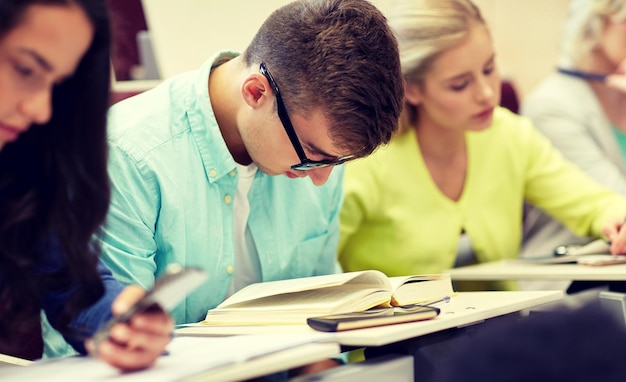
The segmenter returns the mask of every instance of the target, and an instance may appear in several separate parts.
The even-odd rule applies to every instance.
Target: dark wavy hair
[[[108,106],[110,79],[110,40],[109,20],[104,0],[0,0],[0,40],[23,20],[26,11],[31,5],[79,6],[95,27],[93,40],[73,75],[52,90],[52,118],[43,125],[34,125],[15,142],[7,144],[0,152],[0,310],[0,340],[19,329],[21,322],[39,315],[42,293],[72,291],[71,296],[63,308],[57,328],[63,332],[69,332],[68,323],[76,313],[97,301],[103,294],[104,289],[97,272],[99,249],[91,237],[105,219],[110,197],[110,190],[107,172],[106,114]]]

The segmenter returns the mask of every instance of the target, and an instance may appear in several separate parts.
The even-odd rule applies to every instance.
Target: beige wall
[[[153,43],[153,48],[161,76],[165,78],[177,73],[196,68],[218,50],[230,49],[239,51],[243,50],[266,17],[275,9],[290,2],[292,0],[141,0]]]
[[[154,49],[162,76],[168,77],[179,72],[196,68],[214,52],[223,49],[243,50],[264,19],[275,9],[292,0],[142,0],[148,23],[155,44]],[[498,60],[502,73],[516,82],[521,97],[537,84],[540,79],[554,69],[557,57],[561,27],[565,16],[568,0],[475,0],[490,25],[494,38]],[[372,0],[385,13],[393,0]]]
[[[510,77],[515,81],[522,96],[532,89],[545,76],[555,69],[557,60],[562,26],[566,16],[568,0],[475,0],[476,4],[480,7],[491,29],[494,40],[496,52],[502,74]]]

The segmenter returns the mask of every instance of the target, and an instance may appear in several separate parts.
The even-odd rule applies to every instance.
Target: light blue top
[[[206,62],[199,70],[175,76],[151,90],[121,102],[111,108],[109,116],[109,170],[112,187],[112,200],[106,224],[102,232],[103,260],[121,281],[149,287],[171,262],[204,268],[209,274],[208,281],[176,308],[172,313],[177,323],[196,322],[204,318],[207,310],[219,304],[226,294],[234,272],[235,246],[233,215],[233,204],[238,178],[236,163],[225,145],[212,109],[208,92],[209,73],[216,61],[223,62],[238,55],[233,52],[222,52]],[[250,210],[248,225],[258,252],[263,281],[268,281],[340,272],[336,257],[338,238],[338,214],[342,199],[343,167],[334,169],[325,186],[315,187],[308,177],[291,179],[283,175],[273,176],[257,171],[248,195]]]

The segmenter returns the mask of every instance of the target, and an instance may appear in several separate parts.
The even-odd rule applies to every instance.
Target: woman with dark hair
[[[129,323],[114,327],[110,339],[99,344],[97,350],[87,339],[113,315],[124,311],[143,293],[138,287],[129,287],[120,295],[123,287],[98,260],[100,250],[91,237],[105,219],[110,196],[107,168],[106,117],[109,93],[109,23],[103,0],[1,0],[0,5],[0,352],[28,359],[41,358],[42,350],[40,311],[44,310],[49,321],[78,352],[85,352],[85,346],[111,365],[127,370],[145,367],[153,363],[168,342],[172,327],[172,320],[164,312],[138,315]]]

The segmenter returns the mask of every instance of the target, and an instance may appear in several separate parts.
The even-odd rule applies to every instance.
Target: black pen
[[[437,305],[441,304],[445,304],[449,302],[450,300],[450,296],[445,296],[437,300],[424,303],[419,303],[403,305],[393,307],[393,308],[397,308],[399,310],[404,310],[409,311],[413,309],[427,308],[431,308]]]
[[[558,72],[567,75],[587,80],[595,81],[604,82],[607,75],[603,74],[574,70],[570,69],[558,68]]]

